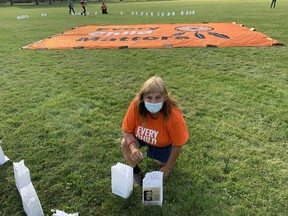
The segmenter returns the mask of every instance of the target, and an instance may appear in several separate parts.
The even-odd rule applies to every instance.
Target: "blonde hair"
[[[139,92],[137,93],[135,98],[136,102],[135,106],[137,107],[135,108],[139,108],[139,112],[142,122],[146,122],[146,115],[148,112],[144,104],[144,96],[151,93],[160,93],[164,98],[163,106],[161,110],[164,114],[164,118],[166,123],[167,121],[170,116],[172,107],[173,107],[181,111],[181,108],[177,101],[176,101],[172,95],[167,89],[162,79],[158,76],[154,76],[150,78],[143,84],[143,85]]]

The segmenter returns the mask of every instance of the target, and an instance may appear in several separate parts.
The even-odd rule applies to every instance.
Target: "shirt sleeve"
[[[189,137],[189,134],[187,126],[182,114],[181,111],[177,110],[174,110],[172,113],[170,121],[168,125],[168,131],[169,137],[173,145],[180,146],[184,145],[187,141]]]
[[[127,132],[128,133],[133,133],[136,126],[136,114],[135,105],[135,101],[132,101],[130,104],[125,116],[122,123],[122,127],[123,131]]]

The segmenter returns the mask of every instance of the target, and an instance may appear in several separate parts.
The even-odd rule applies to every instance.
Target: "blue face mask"
[[[151,103],[144,101],[144,104],[147,110],[151,113],[155,113],[159,112],[162,108],[163,106],[163,102],[157,103]]]

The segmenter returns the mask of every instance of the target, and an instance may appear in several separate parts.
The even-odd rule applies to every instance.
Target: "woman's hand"
[[[137,161],[139,161],[143,159],[143,157],[144,157],[142,152],[137,148],[135,148],[132,152],[130,156],[132,160],[136,162]]]
[[[170,173],[171,168],[168,167],[164,165],[164,167],[163,165],[160,169],[161,172],[163,172],[163,176],[166,177],[168,177]]]

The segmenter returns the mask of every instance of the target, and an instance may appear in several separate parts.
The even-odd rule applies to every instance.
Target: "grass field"
[[[287,18],[288,1],[278,1],[275,9],[270,9],[270,1],[255,0],[147,1],[108,1],[108,16],[100,15],[100,2],[89,2],[88,7],[89,16],[69,16],[67,2],[28,4],[0,5],[0,64],[0,135],[4,152],[11,160],[0,167],[0,216],[25,216],[20,196],[15,185],[12,163],[23,159],[31,174],[31,179],[42,205],[45,215],[52,215],[51,209],[63,210],[68,213],[79,212],[80,216],[101,215],[198,215],[287,215],[288,209],[288,141],[288,92],[287,61],[288,57]],[[141,203],[141,188],[135,188],[132,195],[126,200],[111,193],[110,168],[118,162],[124,163],[120,150],[121,124],[129,103],[146,79],[155,74],[160,75],[169,89],[180,103],[190,132],[190,137],[174,167],[170,177],[164,181],[164,198],[162,207],[144,207]],[[62,50],[20,50],[24,46],[80,25],[204,22],[236,22],[252,27],[276,40],[283,42],[286,46],[272,47],[254,47],[151,49]],[[131,11],[179,11],[192,9],[197,13],[193,16],[157,17],[131,16]],[[152,171],[151,161],[147,158],[139,165],[145,171]],[[29,19],[17,20],[19,15],[28,15]],[[80,4],[73,3],[77,12],[81,11]],[[48,13],[43,18],[40,13]]]

